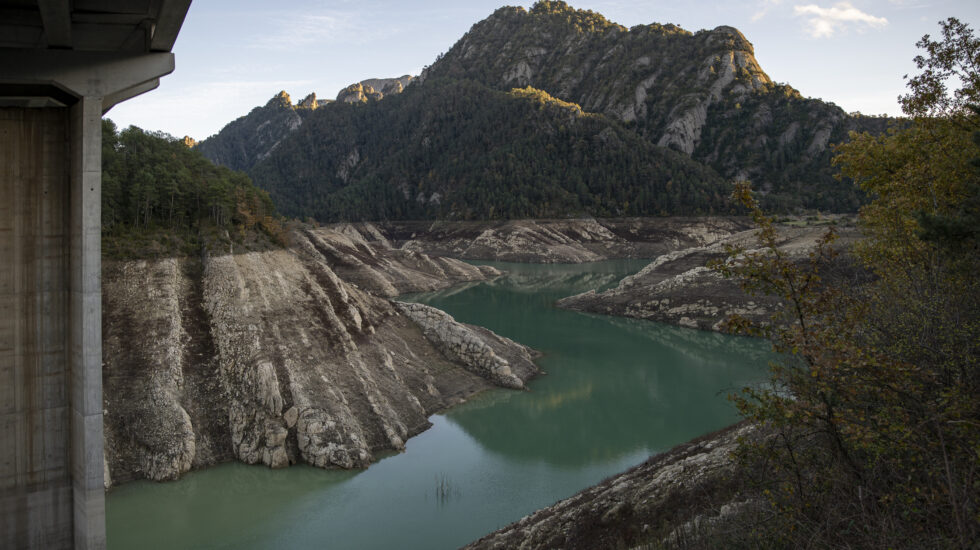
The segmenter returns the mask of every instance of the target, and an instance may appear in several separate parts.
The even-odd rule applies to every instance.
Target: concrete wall
[[[69,108],[0,108],[0,549],[39,548],[105,548],[101,374],[100,194],[101,190],[101,99],[82,98]]]
[[[0,548],[71,548],[73,543],[74,501],[72,488],[70,368],[69,364],[70,264],[70,109],[40,109],[0,108]]]

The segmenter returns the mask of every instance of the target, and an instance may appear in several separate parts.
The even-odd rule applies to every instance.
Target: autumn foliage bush
[[[882,136],[854,135],[849,143],[837,147],[836,165],[873,199],[860,213],[864,239],[850,251],[863,268],[864,276],[849,282],[824,276],[839,259],[832,228],[804,262],[788,258],[777,248],[774,222],[761,211],[747,184],[739,184],[734,197],[751,210],[759,229],[759,247],[752,251],[731,248],[729,259],[714,266],[721,274],[738,279],[747,291],[780,296],[786,307],[767,324],[752,324],[736,317],[729,321],[733,329],[770,338],[782,359],[772,366],[771,382],[733,397],[741,413],[762,427],[760,437],[744,441],[737,456],[745,472],[755,472],[746,490],[762,507],[729,543],[755,547],[815,548],[977,548],[980,540],[980,312],[980,232],[980,108],[980,42],[966,25],[952,18],[942,22],[943,37],[936,42],[927,36],[918,44],[927,54],[915,59],[923,73],[909,81],[910,93],[901,100],[910,121]],[[950,91],[945,86],[958,81],[960,88]]]

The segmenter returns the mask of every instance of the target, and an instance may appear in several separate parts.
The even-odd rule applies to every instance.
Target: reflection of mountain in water
[[[553,308],[555,298],[622,278],[635,266],[606,266],[597,272],[587,271],[595,266],[494,265],[509,272],[506,277],[460,290],[423,295],[421,300],[444,309],[465,322],[483,325],[545,353],[538,363],[549,374],[531,383],[529,393],[491,392],[449,412],[447,418],[477,440],[485,449],[518,461],[541,461],[564,467],[578,467],[618,459],[641,450],[659,451],[732,422],[736,414],[723,395],[758,379],[765,371],[767,342],[640,321],[584,314]]]
[[[433,292],[411,295],[411,300],[431,303],[435,300],[442,300],[468,290],[474,286],[482,284],[510,292],[529,294],[554,293],[561,297],[594,289],[604,290],[613,287],[624,277],[640,270],[650,261],[647,260],[613,260],[586,264],[551,264],[543,267],[540,265],[482,261],[469,263],[476,265],[490,265],[504,272],[503,276],[488,281],[463,284]]]
[[[656,322],[617,317],[599,316],[625,331],[644,337],[688,356],[692,359],[717,366],[734,358],[740,362],[748,360],[757,364],[764,365],[774,358],[768,341],[747,337],[736,336],[675,326]]]
[[[618,282],[623,276],[606,273],[580,273],[546,274],[515,273],[498,279],[487,282],[488,285],[500,287],[509,291],[527,293],[534,293],[560,286],[564,288],[588,290],[596,288],[611,286]]]

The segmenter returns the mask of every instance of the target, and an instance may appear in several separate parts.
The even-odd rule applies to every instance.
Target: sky
[[[282,3],[254,0],[197,0],[192,3],[173,50],[176,58],[176,72],[161,79],[160,88],[116,106],[106,115],[122,127],[133,126],[201,140],[220,131],[223,126],[269,100],[282,89],[288,92],[295,103],[313,91],[319,99],[332,99],[345,86],[365,79],[416,75],[463,36],[470,27],[504,5],[532,6],[533,1],[465,0],[456,2],[389,0],[290,0]],[[851,113],[900,115],[897,97],[905,92],[904,76],[918,73],[913,60],[919,51],[914,44],[925,34],[940,35],[939,21],[955,16],[980,33],[980,0],[748,0],[737,2],[709,0],[569,0],[573,7],[593,10],[626,27],[648,23],[674,24],[691,31],[726,25],[737,27],[753,43],[759,64],[774,81],[790,84],[806,96],[832,102]]]

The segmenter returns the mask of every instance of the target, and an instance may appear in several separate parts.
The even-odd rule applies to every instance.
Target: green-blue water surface
[[[407,297],[446,310],[460,321],[484,326],[544,353],[537,363],[549,374],[530,382],[531,392],[489,391],[445,413],[431,417],[433,428],[408,441],[406,451],[383,459],[363,472],[325,471],[299,465],[278,472],[263,467],[228,464],[193,473],[174,483],[135,482],[113,489],[106,500],[109,549],[292,549],[440,549],[457,547],[640,462],[653,454],[732,422],[737,417],[725,394],[764,377],[769,348],[765,342],[639,321],[569,312],[552,307],[557,298],[612,284],[645,265],[642,261],[618,261],[579,265],[494,264],[509,273],[496,281]]]

